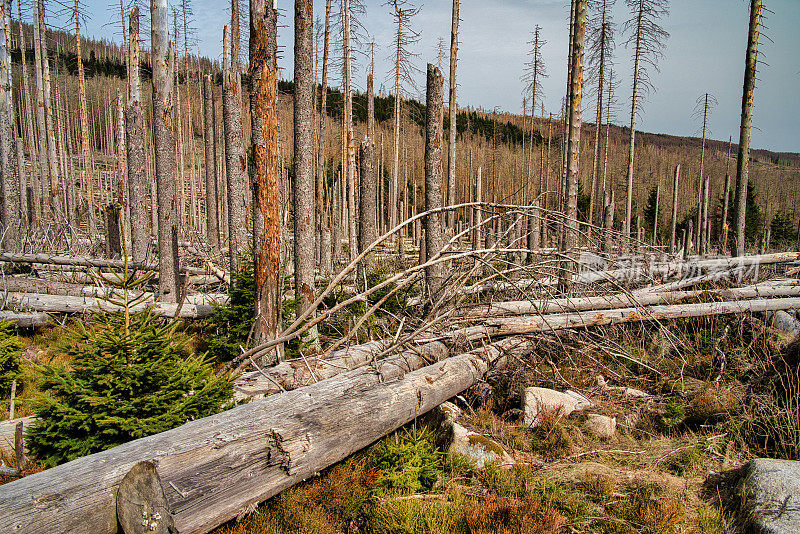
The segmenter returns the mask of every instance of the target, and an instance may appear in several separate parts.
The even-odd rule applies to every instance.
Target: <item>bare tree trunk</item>
[[[239,48],[238,37],[238,0],[232,0],[232,25],[236,26],[231,44],[231,56],[229,64],[223,58],[223,117],[225,138],[228,214],[230,262],[232,274],[240,269],[240,257],[250,249],[248,242],[247,200],[248,190],[246,160],[244,151],[240,96],[240,73],[238,52]],[[230,39],[223,39],[226,44]],[[227,25],[225,34],[227,38]]]
[[[26,141],[32,165],[33,171],[29,176],[28,187],[31,187],[33,194],[33,212],[40,215],[39,196],[39,173],[38,152],[33,123],[33,114],[29,89],[28,72],[27,68],[26,53],[27,49],[22,21],[21,2],[18,2],[19,38],[19,44],[21,52],[21,67],[22,91],[24,96],[25,112]],[[26,217],[27,225],[33,225],[35,219]],[[22,190],[21,193],[24,199],[27,200],[27,191]],[[22,210],[27,214],[29,210]]]
[[[119,206],[121,224],[125,227],[127,220],[126,213],[127,199],[125,194],[126,184],[126,166],[125,155],[126,151],[125,144],[125,126],[123,98],[119,92],[117,94],[117,112],[115,134],[115,151],[117,162],[116,184],[114,197],[116,202]]]
[[[358,253],[362,252],[378,237],[377,216],[377,184],[374,137],[374,101],[373,76],[371,72],[367,79],[367,136],[361,145],[359,154],[360,170],[360,187],[359,242]],[[363,260],[364,271],[368,273],[374,268],[374,254],[369,254]]]
[[[740,132],[740,139],[738,149],[736,186],[734,217],[734,227],[736,231],[736,237],[732,254],[736,256],[745,255],[745,232],[747,193],[749,174],[749,156],[752,122],[752,118],[757,66],[759,38],[763,0],[751,0],[748,43],[744,78]]]
[[[134,6],[130,13],[128,62],[128,101],[125,114],[126,126],[126,140],[128,175],[128,190],[130,217],[132,257],[135,262],[143,262],[147,259],[150,241],[150,221],[147,208],[148,188],[147,161],[145,150],[144,119],[141,98],[139,62],[140,58],[139,14],[138,6]]]
[[[313,131],[313,0],[295,0],[294,89],[294,158],[295,176],[293,182],[294,204],[294,227],[295,297],[299,304],[298,313],[302,313],[315,301],[314,268],[314,192]]]
[[[190,83],[188,41],[187,5],[185,1],[180,3],[183,15],[184,39],[184,66],[186,93],[187,123],[187,133],[189,160],[190,186],[190,210],[189,210],[191,226],[195,231],[199,231],[200,225],[198,220],[197,205],[197,182],[195,172],[194,125],[193,118],[190,88]]]
[[[11,41],[10,0],[0,0],[0,30],[2,34],[0,44],[0,195],[2,195],[2,228],[3,234],[1,246],[5,249],[9,248],[13,250],[17,248],[18,226],[21,219],[18,202],[19,196],[15,188],[20,183],[14,175],[12,161],[12,135],[14,120],[12,93],[12,80],[10,47]]]
[[[613,242],[613,229],[615,209],[615,200],[614,191],[611,190],[604,212],[604,229],[603,252],[608,253],[612,252]]]
[[[255,178],[254,187],[254,223],[255,310],[254,343],[259,344],[278,336],[278,312],[281,296],[279,284],[280,253],[279,204],[279,180],[280,174],[278,145],[277,54],[277,10],[274,3],[264,0],[250,0],[250,36],[251,102],[252,146]],[[271,360],[280,359],[281,351],[277,351],[277,356]]]
[[[572,63],[571,71],[569,137],[567,152],[567,159],[568,163],[565,187],[564,214],[566,218],[562,227],[559,250],[565,252],[575,248],[578,240],[577,201],[580,159],[580,143],[583,78],[583,64],[587,0],[575,0],[575,12],[573,49],[571,53]],[[567,289],[569,279],[567,275],[571,267],[569,260],[565,260],[562,264],[559,277],[559,285],[563,291]]]
[[[427,69],[426,111],[425,124],[425,185],[426,211],[442,208],[442,155],[443,133],[443,78],[438,68],[429,63]],[[440,221],[440,213],[425,216],[425,244],[428,257],[432,258],[439,254],[443,247],[442,227]],[[441,289],[444,279],[444,264],[440,263],[435,265],[427,267],[425,271],[426,283],[431,300],[435,302]]]
[[[81,151],[80,182],[85,189],[85,194],[88,201],[88,220],[90,236],[96,234],[96,226],[94,205],[93,174],[91,167],[91,157],[89,143],[86,90],[84,72],[82,60],[82,51],[79,20],[79,1],[75,0],[74,7],[78,81],[79,91],[79,110],[81,133]]]
[[[728,214],[730,198],[730,175],[726,173],[724,185],[723,210],[720,231],[720,254],[727,250],[727,238],[729,229],[728,220]]]
[[[60,222],[63,218],[63,210],[61,205],[57,158],[55,121],[53,107],[51,103],[51,84],[49,62],[46,43],[46,28],[44,20],[43,0],[38,0],[40,4],[39,21],[41,28],[42,63],[46,133],[47,133],[47,152],[49,167],[51,209],[56,220]]]
[[[400,120],[401,104],[400,88],[402,40],[402,26],[403,20],[401,16],[396,16],[398,27],[397,31],[395,67],[394,102],[394,108],[393,112],[394,118],[393,161],[393,169],[391,191],[389,202],[390,218],[390,227],[393,228],[399,224],[399,219],[400,213],[398,209],[399,203],[399,160],[400,138]],[[395,238],[400,240],[402,234],[398,233]]]
[[[34,51],[34,68],[37,100],[36,113],[39,164],[37,169],[38,173],[38,186],[34,194],[37,215],[41,216],[46,213],[50,217],[50,196],[45,184],[49,182],[49,163],[46,153],[47,140],[46,135],[44,97],[44,86],[42,70],[42,42],[41,28],[39,24],[39,0],[34,0],[33,5],[34,12],[33,17]]]
[[[330,250],[326,250],[326,241],[325,234],[330,232],[327,206],[325,202],[331,202],[324,194],[327,182],[326,169],[326,136],[327,102],[327,83],[329,56],[331,0],[326,0],[325,15],[323,60],[322,64],[321,97],[319,121],[317,174],[316,191],[316,223],[320,246],[320,269],[322,274],[327,274],[330,263]],[[327,240],[327,246],[330,246],[330,236]]]
[[[456,98],[457,88],[456,78],[457,70],[457,61],[459,16],[460,0],[453,0],[452,12],[451,29],[450,67],[449,80],[449,117],[448,176],[448,198],[447,203],[452,206],[456,204],[455,192],[456,186],[455,180],[456,156],[457,121],[457,102]],[[448,226],[451,230],[455,228],[455,211],[448,211]]]
[[[352,89],[351,78],[352,74],[351,55],[351,15],[350,0],[343,0],[343,36],[344,58],[344,78],[343,82],[344,100],[344,112],[347,162],[346,171],[347,184],[348,234],[349,243],[348,247],[350,260],[354,261],[356,257],[356,251],[357,231],[355,217],[356,209],[355,186],[355,163],[354,140],[352,106]]]
[[[204,120],[205,142],[205,175],[206,197],[206,238],[213,254],[219,251],[219,232],[217,208],[218,203],[216,181],[217,170],[216,165],[216,117],[213,93],[212,74],[204,75]]]
[[[637,23],[633,80],[633,90],[631,102],[631,109],[627,174],[627,198],[626,217],[623,232],[627,240],[630,236],[632,212],[634,169],[635,137],[635,130],[640,76],[640,65],[642,42],[642,26],[644,14],[643,0],[640,0],[637,19]]]
[[[155,153],[155,168],[158,202],[158,245],[159,267],[159,291],[161,300],[165,302],[177,302],[179,288],[178,265],[178,214],[175,186],[174,124],[172,119],[174,82],[173,53],[174,43],[168,41],[168,9],[167,0],[153,0],[151,4],[151,30],[153,82],[153,141]]]
[[[660,193],[660,184],[657,184],[656,191],[655,207],[653,219],[652,245],[657,246],[658,244],[658,217],[659,213]]]
[[[590,225],[595,223],[594,217],[597,194],[597,186],[599,169],[600,131],[602,120],[604,81],[605,67],[606,41],[607,37],[606,28],[606,14],[607,8],[605,0],[602,6],[600,33],[600,55],[599,60],[597,102],[593,157],[593,163],[591,173],[590,200],[588,221]]]
[[[677,216],[678,194],[678,190],[680,171],[680,164],[676,165],[673,182],[672,209],[670,241],[670,252],[674,253],[676,249],[676,236]]]

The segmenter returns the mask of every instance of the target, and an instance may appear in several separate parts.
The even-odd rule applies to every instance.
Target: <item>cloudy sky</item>
[[[672,0],[668,17],[662,23],[670,35],[659,72],[651,75],[657,91],[647,97],[636,129],[680,135],[699,135],[701,122],[691,116],[697,98],[707,91],[715,95],[719,103],[708,122],[712,137],[719,139],[738,138],[744,58],[747,38],[749,1],[741,0]],[[523,84],[520,79],[534,25],[540,25],[546,42],[542,52],[549,76],[543,84],[546,112],[558,113],[565,86],[568,27],[568,0],[462,0],[458,76],[460,105],[521,112]],[[767,39],[762,39],[754,124],[753,147],[800,153],[800,13],[799,0],[766,0],[771,12],[765,22]],[[437,62],[437,43],[442,36],[449,48],[451,5],[450,0],[429,0],[415,3],[421,8],[412,25],[421,37],[415,49],[421,73],[426,62]],[[376,85],[384,81],[389,88],[394,29],[388,7],[380,0],[364,0],[365,12],[360,18],[364,29],[376,43]],[[222,26],[229,18],[230,4],[216,0],[191,0],[194,13],[195,43],[201,54],[220,59]],[[623,0],[617,0],[613,12],[618,31],[614,75],[620,75],[618,123],[625,123],[630,104],[632,50],[624,46],[623,23],[630,15]],[[85,0],[89,17],[85,26],[86,34],[118,40],[119,7],[108,0]],[[279,30],[283,76],[292,76],[293,4],[286,0],[277,0],[283,16]],[[357,58],[360,66],[353,75],[357,87],[363,88],[368,60],[366,56]],[[324,15],[324,1],[316,0],[315,9],[321,19]],[[584,101],[590,109],[594,107],[593,97]],[[425,88],[422,73],[417,86]],[[593,113],[587,110],[586,118],[592,121]]]

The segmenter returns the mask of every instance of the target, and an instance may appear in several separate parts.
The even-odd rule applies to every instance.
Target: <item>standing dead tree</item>
[[[219,251],[219,226],[217,206],[218,201],[216,155],[216,110],[213,91],[212,74],[206,74],[203,79],[204,114],[205,148],[206,223],[206,239],[213,253]]]
[[[223,41],[230,44],[230,60],[226,61],[225,53],[223,60],[223,117],[225,144],[225,164],[227,183],[227,188],[230,264],[232,273],[240,269],[240,257],[250,249],[248,239],[247,207],[249,191],[247,176],[247,162],[244,150],[243,127],[241,112],[241,82],[239,24],[239,13],[238,0],[231,0],[231,35]]]
[[[154,0],[151,4],[151,57],[153,73],[153,140],[155,156],[155,168],[158,202],[158,245],[159,267],[159,291],[162,302],[176,302],[178,298],[178,211],[175,179],[174,124],[172,117],[174,81],[173,54],[174,43],[168,41],[168,11],[167,0]]]
[[[42,42],[41,27],[39,23],[39,12],[40,6],[38,0],[33,0],[33,15],[34,57],[34,69],[36,92],[36,119],[39,163],[38,168],[38,181],[40,188],[35,193],[34,198],[37,208],[37,213],[41,215],[45,213],[49,216],[50,207],[49,178],[50,174],[49,169],[50,162],[47,157],[46,147],[47,143],[44,97],[44,86],[42,66]]]
[[[34,224],[35,217],[28,216],[29,212],[37,216],[40,215],[39,194],[40,188],[39,184],[38,151],[33,124],[33,113],[29,89],[27,62],[26,57],[27,48],[23,23],[21,3],[17,1],[19,26],[19,46],[22,52],[20,59],[21,67],[22,89],[25,111],[25,137],[29,154],[34,170],[28,177],[26,189],[22,189],[22,182],[20,183],[21,191],[22,205],[28,208],[22,211],[29,228]],[[30,189],[32,202],[28,203],[28,191]]]
[[[361,145],[359,154],[360,172],[359,232],[358,234],[359,240],[358,253],[362,252],[378,237],[377,218],[377,170],[375,157],[374,128],[374,99],[373,74],[369,73],[367,80],[367,133]],[[374,255],[368,254],[363,261],[364,271],[368,273],[374,267]]]
[[[145,131],[141,97],[139,63],[140,59],[139,12],[138,6],[134,6],[130,14],[128,48],[128,97],[125,115],[126,127],[126,140],[128,175],[128,184],[132,253],[133,261],[144,262],[147,258],[150,240],[150,222],[147,210],[148,182],[145,146]]]
[[[252,133],[251,138],[254,167],[254,206],[253,229],[254,251],[255,309],[254,340],[257,344],[276,339],[278,332],[278,309],[281,297],[279,282],[280,256],[279,200],[279,180],[280,174],[278,144],[277,55],[277,10],[274,3],[267,0],[252,0],[250,4],[250,28],[249,51],[251,78],[251,115]],[[271,360],[281,359],[279,350],[278,355]]]
[[[614,37],[615,25],[611,17],[610,11],[616,0],[591,0],[588,5],[591,15],[587,22],[587,32],[589,36],[588,78],[597,82],[597,99],[594,144],[590,186],[590,199],[588,219],[590,224],[595,224],[595,213],[598,196],[598,180],[600,161],[600,130],[602,121],[603,101],[606,77],[606,70],[611,66],[613,53],[615,46]]]
[[[456,150],[457,128],[457,101],[456,97],[457,89],[457,63],[458,41],[460,0],[453,0],[451,26],[450,64],[449,79],[449,134],[448,157],[448,190],[447,204],[453,206],[456,202],[455,194],[456,186],[455,178],[456,174]],[[451,209],[448,213],[448,227],[455,232],[455,211]]]
[[[543,93],[542,88],[543,80],[547,75],[542,53],[542,47],[547,43],[541,36],[541,27],[536,25],[533,34],[533,39],[529,43],[532,47],[529,53],[530,59],[526,64],[523,80],[526,84],[526,91],[530,93],[531,107],[531,123],[530,147],[531,153],[534,140],[534,121],[537,102],[543,100]],[[541,222],[538,216],[538,202],[536,192],[533,188],[531,167],[529,163],[524,190],[526,194],[524,200],[525,205],[533,203],[532,215],[528,217],[527,236],[528,260],[532,260],[533,250],[538,248],[540,232],[538,229]],[[539,183],[539,192],[543,191],[544,178],[540,172]]]
[[[736,187],[734,205],[734,227],[736,234],[732,253],[737,256],[742,256],[745,252],[745,233],[747,193],[749,174],[749,157],[753,112],[753,108],[758,58],[758,51],[763,4],[763,0],[751,0],[748,42],[745,65],[740,128],[740,137],[738,149]]]
[[[87,110],[87,100],[85,80],[82,56],[82,42],[80,32],[80,21],[81,15],[79,1],[75,0],[73,13],[76,43],[77,69],[79,92],[80,137],[81,143],[80,170],[80,183],[85,188],[85,192],[88,203],[88,222],[90,235],[94,235],[96,231],[96,222],[95,218],[92,161],[89,143],[89,124]]]
[[[390,221],[390,227],[395,227],[402,215],[399,209],[400,201],[399,178],[401,101],[405,92],[404,84],[408,87],[415,88],[414,76],[417,71],[412,61],[417,57],[410,48],[419,41],[419,34],[410,27],[413,19],[419,12],[419,8],[413,6],[405,0],[389,0],[386,4],[392,8],[391,12],[396,26],[395,38],[394,69],[394,128],[392,180],[389,203],[389,208],[391,212]]]
[[[631,12],[631,18],[624,23],[624,31],[631,33],[625,45],[634,47],[634,62],[627,170],[627,199],[626,216],[623,231],[626,237],[631,235],[631,225],[633,202],[633,195],[636,117],[641,98],[650,91],[655,90],[649,75],[650,69],[658,70],[657,61],[662,58],[669,33],[659,25],[659,21],[669,14],[668,0],[625,0]]]
[[[327,182],[326,177],[326,142],[327,94],[330,36],[331,0],[326,0],[324,31],[324,47],[322,65],[322,73],[320,95],[318,141],[316,189],[316,215],[315,220],[317,228],[318,241],[320,250],[319,260],[319,268],[325,274],[332,266],[329,261],[331,256],[329,242],[330,228],[328,218],[328,207],[325,203],[330,203],[330,199],[326,198],[325,191]]]
[[[443,80],[440,70],[430,62],[427,66],[426,113],[425,120],[425,189],[426,211],[439,210],[442,206],[442,170],[443,120]],[[440,222],[441,213],[433,213],[426,216],[425,221],[425,247],[429,258],[434,258],[439,254],[443,246],[442,226]],[[426,268],[425,275],[427,290],[432,301],[436,302],[444,280],[444,263],[437,263]]]
[[[716,98],[711,93],[705,93],[697,99],[693,113],[693,117],[698,118],[702,115],[702,138],[700,168],[700,173],[698,179],[697,226],[697,235],[696,235],[698,246],[703,250],[708,238],[705,234],[705,225],[702,219],[702,215],[705,208],[703,201],[703,191],[705,179],[705,164],[708,118],[711,111],[717,104]]]
[[[299,311],[304,311],[314,300],[314,191],[313,128],[313,0],[295,0],[294,18],[295,24],[294,63],[294,157],[295,177],[293,182],[294,204],[294,250],[295,296],[299,304]]]
[[[15,188],[20,183],[15,178],[12,163],[12,126],[14,122],[12,91],[11,58],[10,54],[11,32],[10,13],[11,7],[10,0],[0,0],[0,195],[2,195],[2,228],[3,236],[1,246],[15,249],[17,245],[17,238],[18,224],[21,218],[19,203],[19,195]]]
[[[567,154],[567,170],[564,188],[563,210],[564,214],[559,237],[559,250],[565,252],[577,247],[578,235],[577,202],[580,158],[581,114],[582,107],[584,46],[587,14],[587,0],[573,0],[574,6],[574,18],[572,22],[574,29],[574,35],[572,41],[570,79],[571,83],[569,97],[570,107]],[[568,276],[570,264],[569,260],[565,260],[559,272],[559,286],[562,291],[566,290],[569,282]]]
[[[43,0],[35,0],[37,7],[36,19],[34,23],[38,29],[38,45],[40,49],[41,69],[43,111],[44,115],[44,142],[42,146],[46,146],[49,176],[49,207],[54,220],[62,222],[64,213],[62,208],[59,181],[59,170],[56,143],[56,127],[53,107],[51,101],[51,85],[49,59],[47,52],[44,4]]]

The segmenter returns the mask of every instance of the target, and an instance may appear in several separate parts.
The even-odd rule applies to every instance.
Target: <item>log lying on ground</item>
[[[53,313],[77,313],[82,314],[119,311],[123,308],[102,298],[24,293],[5,293],[0,296],[7,306],[20,310]],[[188,296],[185,303],[154,303],[150,300],[129,307],[132,312],[139,312],[152,305],[154,314],[172,317],[185,318],[197,319],[210,316],[214,309],[205,296],[196,297]],[[198,302],[193,304],[192,300]]]
[[[687,299],[696,298],[705,294],[726,300],[747,299],[761,297],[777,297],[800,296],[800,280],[787,279],[783,280],[770,281],[739,288],[704,290],[651,292],[648,287],[646,290],[597,296],[535,300],[507,301],[480,305],[465,309],[460,316],[476,319],[483,317],[494,316],[534,314],[547,314],[600,309],[606,309],[676,303]]]
[[[751,312],[752,313],[800,308],[800,297],[745,300],[691,304],[665,305],[598,310],[560,314],[494,318],[486,320],[486,326],[492,335],[501,336],[526,334],[549,331],[655,320],[670,320],[694,317]]]
[[[531,350],[531,344],[518,338],[510,338],[388,380],[371,369],[353,371],[311,386],[242,405],[220,414],[194,421],[173,430],[134,441],[0,486],[0,532],[32,533],[77,532],[88,534],[116,533],[115,492],[121,480],[138,461],[154,461],[177,529],[181,534],[205,533],[272,496],[356,452],[477,383],[493,365],[503,363],[505,353]]]
[[[59,265],[70,266],[103,268],[119,270],[124,268],[124,261],[117,259],[109,259],[80,256],[37,254],[25,254],[4,252],[0,252],[0,262]],[[181,273],[200,275],[205,274],[216,274],[208,269],[186,266],[181,266],[180,269]],[[132,269],[152,271],[158,271],[158,265],[132,262],[128,262],[128,268]]]
[[[0,321],[5,321],[13,323],[18,328],[35,328],[47,325],[50,321],[50,317],[45,313],[29,313],[8,311],[0,311]]]
[[[283,362],[270,368],[243,373],[236,379],[234,389],[234,399],[238,401],[248,398],[259,398],[308,385],[321,381],[368,364],[391,344],[393,340],[387,339],[358,345],[335,351],[327,359],[311,358]],[[446,358],[450,355],[450,346],[438,341],[433,341],[378,362],[375,365],[383,365],[394,360],[402,361],[411,369],[416,369],[428,363]]]

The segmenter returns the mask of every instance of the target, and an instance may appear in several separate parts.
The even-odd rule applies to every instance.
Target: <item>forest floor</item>
[[[542,339],[536,351],[491,374],[487,380],[456,398],[458,424],[500,445],[511,457],[478,467],[473,459],[448,447],[448,432],[435,414],[417,420],[367,449],[261,505],[252,513],[215,530],[216,534],[307,533],[539,533],[554,532],[633,533],[723,533],[736,523],[735,512],[727,508],[731,495],[730,474],[755,455],[781,456],[781,444],[762,417],[770,401],[763,396],[763,378],[776,370],[773,363],[797,357],[789,339],[756,317],[740,316],[677,321],[667,325],[621,326]],[[594,405],[564,417],[558,412],[545,412],[535,429],[524,425],[523,395],[528,386],[578,390]],[[588,413],[616,418],[614,435],[600,437],[586,425]]]

